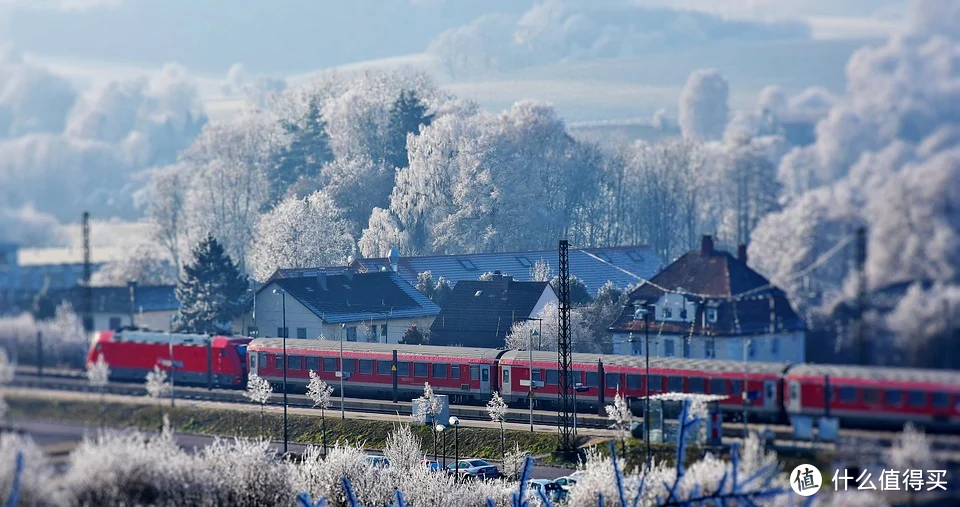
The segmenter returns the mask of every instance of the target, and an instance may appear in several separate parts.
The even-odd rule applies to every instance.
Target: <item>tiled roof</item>
[[[692,322],[674,321],[659,321],[650,317],[650,331],[655,332],[717,336],[744,334],[761,334],[769,332],[771,324],[770,298],[773,299],[774,320],[773,325],[777,331],[796,331],[805,329],[805,322],[796,314],[785,295],[780,289],[768,286],[770,282],[742,261],[726,252],[713,249],[712,240],[704,238],[710,247],[688,252],[654,276],[651,280],[631,292],[628,304],[618,319],[609,328],[617,332],[642,331],[645,327],[644,321],[633,319],[634,304],[641,302],[654,303],[663,295],[661,288],[697,295],[686,298],[697,303],[699,311]],[[717,308],[717,322],[705,322],[702,313],[704,299],[710,307]],[[731,298],[745,293],[749,295],[735,301]]]
[[[554,250],[413,257],[400,257],[398,273],[407,281],[416,285],[418,273],[431,271],[435,280],[442,275],[451,284],[464,280],[476,280],[482,273],[498,271],[511,275],[518,281],[530,281],[532,277],[532,266],[541,259],[549,264],[554,276],[559,272],[558,252]],[[584,281],[590,293],[594,295],[608,280],[620,287],[638,284],[640,278],[647,279],[654,275],[664,264],[661,258],[647,246],[624,246],[617,247],[582,249],[573,249],[569,251],[570,272]],[[387,258],[371,258],[354,260],[354,266],[359,270],[378,271],[382,268],[391,269]]]
[[[549,282],[515,282],[508,276],[495,276],[493,280],[486,281],[472,280],[459,280],[445,301],[443,307],[431,327],[430,343],[438,345],[455,345],[471,347],[498,347],[503,346],[505,338],[514,323],[522,320],[530,315],[545,290],[549,290]]]
[[[260,292],[273,284],[277,285],[327,323],[356,322],[373,319],[392,318],[433,317],[441,310],[438,306],[396,274],[391,272],[361,273],[341,273],[323,272],[310,276],[291,277],[287,278],[277,277],[262,287]]]
[[[171,311],[179,309],[179,303],[175,296],[175,289],[174,285],[149,286],[144,285],[136,287],[134,308],[139,312]],[[92,303],[92,310],[96,312],[128,314],[130,310],[129,288],[125,286],[119,287],[91,287]],[[62,301],[69,301],[75,309],[83,308],[84,289],[78,287],[50,293],[52,299]]]

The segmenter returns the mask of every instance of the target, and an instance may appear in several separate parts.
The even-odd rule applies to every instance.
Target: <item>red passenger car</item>
[[[109,366],[111,380],[118,380],[143,382],[148,372],[158,365],[169,373],[171,359],[173,366],[173,377],[176,384],[199,385],[214,387],[244,387],[246,382],[246,347],[251,339],[197,334],[167,333],[135,330],[120,330],[116,331],[103,331],[94,333],[88,355],[88,363],[95,362],[101,353]]]

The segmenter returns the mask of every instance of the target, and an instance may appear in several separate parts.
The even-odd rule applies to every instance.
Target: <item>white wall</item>
[[[539,316],[546,305],[552,303],[556,305],[559,305],[559,300],[552,288],[548,285],[544,290],[532,311],[531,310],[530,316]]]
[[[170,320],[175,311],[159,311],[157,312],[140,312],[135,315],[135,324],[139,327],[144,327],[152,330],[165,332],[170,331]],[[130,316],[129,313],[94,312],[93,316],[94,320],[94,329],[101,330],[111,329],[110,319],[115,317],[120,319],[120,326],[131,326]]]
[[[689,358],[707,358],[708,341],[713,340],[714,359],[742,361],[744,357],[744,343],[748,340],[753,342],[753,356],[748,356],[747,361],[766,362],[788,361],[795,363],[805,362],[805,332],[794,332],[737,337],[714,337],[710,338],[696,335],[690,337]],[[674,353],[671,357],[684,358],[684,342],[690,335],[680,335],[651,333],[649,340],[651,357],[666,357],[667,342],[672,340]],[[629,341],[630,335],[626,333],[613,333],[614,354],[635,355],[644,355],[643,349],[644,333],[633,333],[633,343]]]

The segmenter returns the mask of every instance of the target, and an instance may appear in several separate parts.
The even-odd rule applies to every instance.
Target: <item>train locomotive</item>
[[[93,334],[87,358],[88,364],[95,362],[101,353],[110,369],[110,380],[143,382],[148,372],[158,365],[171,376],[176,384],[202,386],[214,388],[242,388],[246,386],[247,372],[247,346],[252,340],[245,338],[199,334],[165,333],[131,329],[122,329],[114,331],[100,331]]]

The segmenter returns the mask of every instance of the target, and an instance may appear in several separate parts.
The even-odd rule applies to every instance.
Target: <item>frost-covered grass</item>
[[[258,438],[260,434],[260,414],[258,410],[231,410],[188,407],[179,405],[173,409],[163,407],[176,431],[198,434]],[[100,425],[100,407],[93,399],[89,401],[57,400],[33,398],[26,394],[12,393],[7,396],[11,416],[24,418],[86,422],[92,425]],[[376,449],[384,448],[388,436],[394,429],[397,421],[381,421],[350,419],[344,420],[327,414],[327,439],[331,444],[338,441]],[[107,427],[156,430],[159,421],[155,405],[107,403],[104,408],[104,420]],[[500,433],[498,429],[469,427],[469,422],[465,421],[460,429],[460,455],[493,459],[500,459]],[[517,445],[537,456],[548,454],[556,448],[555,434],[507,430],[506,445],[508,450]],[[291,441],[319,445],[322,441],[320,418],[318,409],[316,417],[289,413],[288,428]],[[264,413],[264,438],[282,439],[282,414],[276,410]],[[431,455],[433,450],[433,435],[428,426],[414,426],[412,431],[424,441]],[[451,434],[447,437],[448,458],[453,456],[454,442]]]

